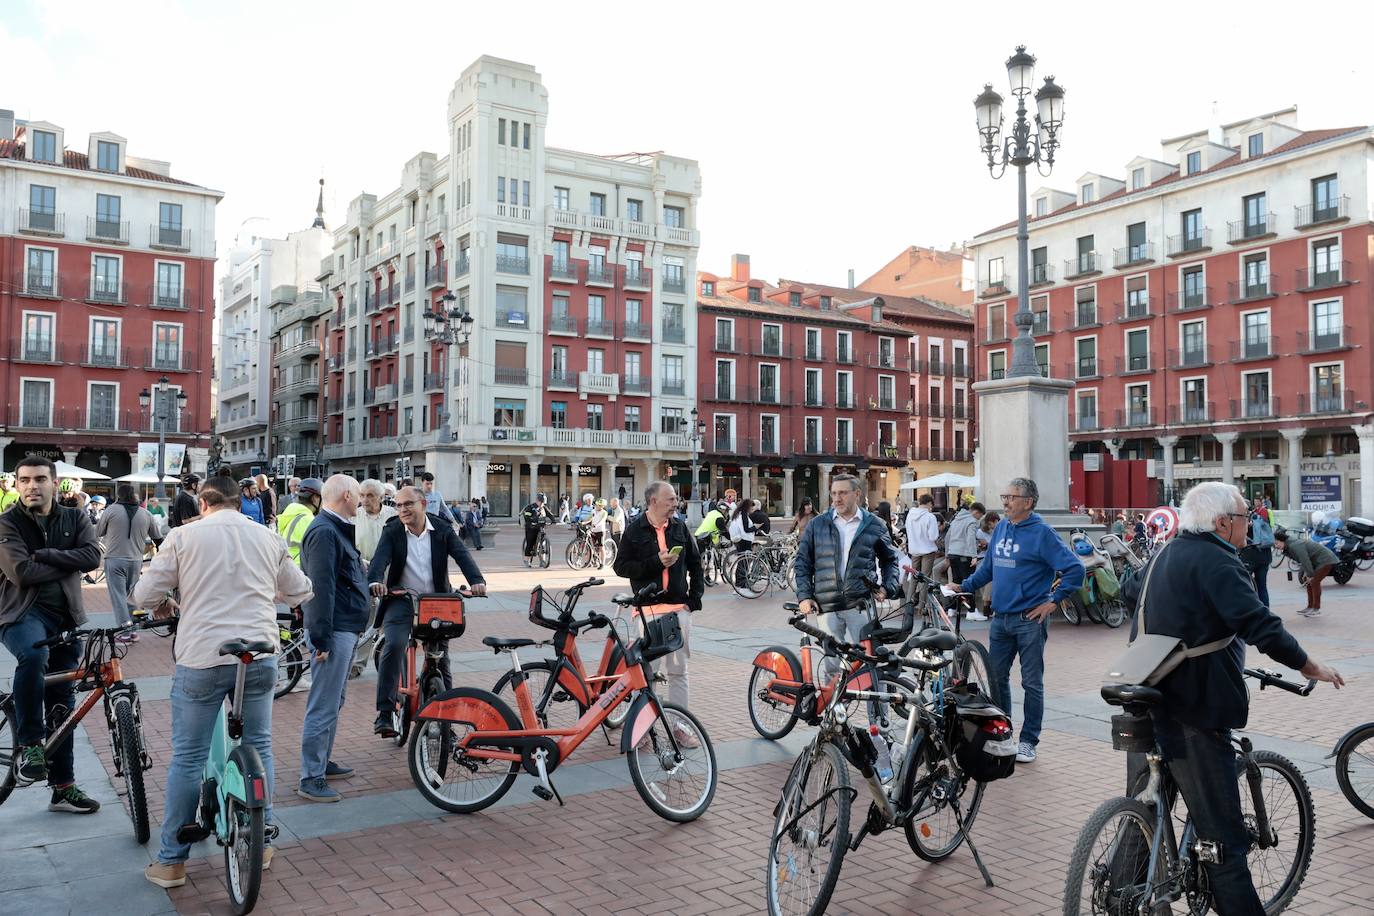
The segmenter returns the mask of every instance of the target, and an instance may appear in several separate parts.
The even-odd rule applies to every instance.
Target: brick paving
[[[694,824],[672,825],[649,812],[633,789],[623,764],[607,768],[619,785],[569,793],[566,808],[534,800],[523,777],[504,804],[476,815],[438,815],[413,790],[402,750],[372,736],[374,676],[351,682],[334,757],[358,769],[357,777],[333,784],[346,796],[343,806],[310,806],[294,796],[306,688],[278,701],[273,712],[277,803],[297,825],[376,800],[396,809],[375,823],[346,818],[301,839],[285,838],[267,876],[257,912],[307,914],[379,913],[755,913],[764,910],[764,867],[773,803],[788,766],[782,750],[722,769],[713,807]],[[1123,646],[1126,632],[1060,622],[1054,624],[1048,648],[1048,717],[1037,763],[988,788],[973,834],[998,887],[987,889],[965,849],[936,866],[917,860],[899,830],[871,838],[848,857],[830,909],[835,913],[1057,913],[1068,856],[1082,823],[1100,802],[1121,790],[1125,760],[1105,743],[1107,707],[1094,699],[1101,673]],[[1279,573],[1270,576],[1277,610],[1313,654],[1346,669],[1350,688],[1340,694],[1323,686],[1307,699],[1272,690],[1253,695],[1251,727],[1257,742],[1295,757],[1314,785],[1319,838],[1311,869],[1290,913],[1369,913],[1374,862],[1374,824],[1346,805],[1321,757],[1349,727],[1374,715],[1374,619],[1368,614],[1374,574],[1359,574],[1349,586],[1328,588],[1325,617],[1309,621],[1295,615],[1304,594]],[[748,722],[744,693],[753,648],[776,640],[792,645],[778,595],[747,603],[717,586],[692,622],[699,634],[692,660],[692,706],[720,751],[762,745]],[[491,601],[472,603],[468,633],[453,646],[456,683],[491,688],[504,661],[484,653],[482,635],[546,637],[525,619],[528,590],[535,583],[561,588],[586,577],[560,567],[531,572],[519,565],[516,539],[503,537],[498,548],[478,554],[495,595]],[[126,673],[149,682],[143,719],[156,764],[147,775],[154,820],[160,819],[170,732],[169,703],[151,686],[171,673],[170,642],[146,638],[128,654]],[[170,892],[169,905],[182,913],[227,912],[222,859],[215,856],[191,862],[187,887]],[[569,760],[568,768],[619,756],[595,735]],[[605,571],[608,584],[587,592],[580,609],[609,610],[608,596],[626,585]],[[93,716],[86,721],[92,746],[110,770],[105,724]],[[104,585],[85,589],[92,611],[106,609]],[[593,666],[600,655],[600,636],[583,643],[583,659]],[[110,805],[100,818],[125,816]],[[807,738],[800,726],[789,747]]]

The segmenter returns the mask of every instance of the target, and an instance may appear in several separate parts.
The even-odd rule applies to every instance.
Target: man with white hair
[[[302,479],[298,477],[294,476],[289,479],[287,486],[287,492],[282,498],[280,504],[279,511],[283,510],[290,505],[296,500],[297,491]]]
[[[1251,839],[1241,805],[1230,730],[1247,726],[1248,695],[1242,674],[1248,645],[1309,677],[1343,686],[1341,674],[1310,657],[1261,601],[1237,550],[1246,543],[1249,515],[1241,492],[1229,483],[1209,482],[1195,485],[1182,500],[1179,534],[1156,554],[1143,574],[1133,577],[1126,590],[1127,602],[1139,604],[1132,639],[1144,614],[1146,632],[1180,638],[1188,647],[1216,646],[1211,651],[1188,658],[1155,685],[1163,699],[1151,710],[1157,743],[1184,798],[1200,842],[1217,845],[1219,862],[1205,865],[1219,914],[1263,914],[1245,858]],[[1148,776],[1143,755],[1132,754],[1128,779],[1134,794]]]
[[[385,523],[391,518],[397,515],[396,509],[384,503],[385,490],[383,484],[375,479],[370,478],[363,481],[360,487],[361,497],[361,506],[355,518],[355,542],[364,564],[370,563],[382,534]]]
[[[366,573],[354,541],[354,522],[360,497],[360,483],[349,475],[335,474],[323,482],[321,509],[305,533],[301,552],[302,568],[312,582],[315,596],[303,605],[304,621],[313,655],[311,661],[312,680],[302,732],[301,777],[297,795],[311,802],[338,802],[342,796],[327,785],[327,779],[351,776],[354,770],[330,760],[349,671],[360,635],[368,626],[371,608]]]

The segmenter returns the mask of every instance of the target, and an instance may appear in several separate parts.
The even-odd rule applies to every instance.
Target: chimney
[[[13,110],[4,109],[0,109],[0,140],[9,140],[14,139],[15,125],[15,119]]]
[[[854,269],[850,268],[848,271],[848,288],[853,289],[855,285]]]
[[[731,276],[733,280],[741,282],[748,282],[750,279],[750,258],[748,254],[737,254],[732,255],[731,262]]]

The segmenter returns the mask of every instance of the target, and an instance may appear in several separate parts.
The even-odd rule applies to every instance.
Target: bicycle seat
[[[236,639],[221,644],[217,653],[221,656],[240,656],[246,653],[255,655],[266,654],[275,654],[276,648],[272,642],[264,640],[251,641],[242,639]]]
[[[513,649],[537,645],[537,640],[526,638],[504,638],[489,636],[482,638],[482,644],[495,650],[508,649]]]
[[[615,604],[624,607],[631,607],[634,603],[634,596],[626,593],[620,593],[612,596],[611,601]]]
[[[1163,696],[1159,690],[1142,685],[1122,684],[1111,684],[1102,686],[1100,693],[1102,697],[1108,704],[1116,706],[1137,705],[1155,706],[1162,702]]]
[[[912,637],[904,647],[905,651],[916,649],[932,650],[941,652],[951,650],[956,647],[958,640],[957,636],[951,631],[931,627]]]

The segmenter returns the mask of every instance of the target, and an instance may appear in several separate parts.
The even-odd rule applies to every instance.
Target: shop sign
[[[1083,470],[1086,472],[1093,472],[1102,470],[1102,457],[1101,453],[1085,453],[1083,456]]]
[[[1321,474],[1315,475],[1303,474],[1300,479],[1301,509],[1308,511],[1321,511],[1331,513],[1339,513],[1342,509],[1342,477],[1338,474]]]
[[[597,466],[578,466],[576,472],[577,476],[600,476],[600,468]]]
[[[1358,456],[1353,458],[1314,459],[1303,460],[1300,464],[1300,472],[1307,474],[1325,474],[1345,472],[1358,474],[1360,469]]]
[[[12,443],[4,449],[4,456],[3,463],[6,468],[13,468],[20,459],[32,456],[45,457],[54,462],[65,460],[64,452],[56,446],[25,443]]]
[[[494,473],[503,474],[511,472],[509,466],[503,463],[488,463],[487,468],[487,473]]]

